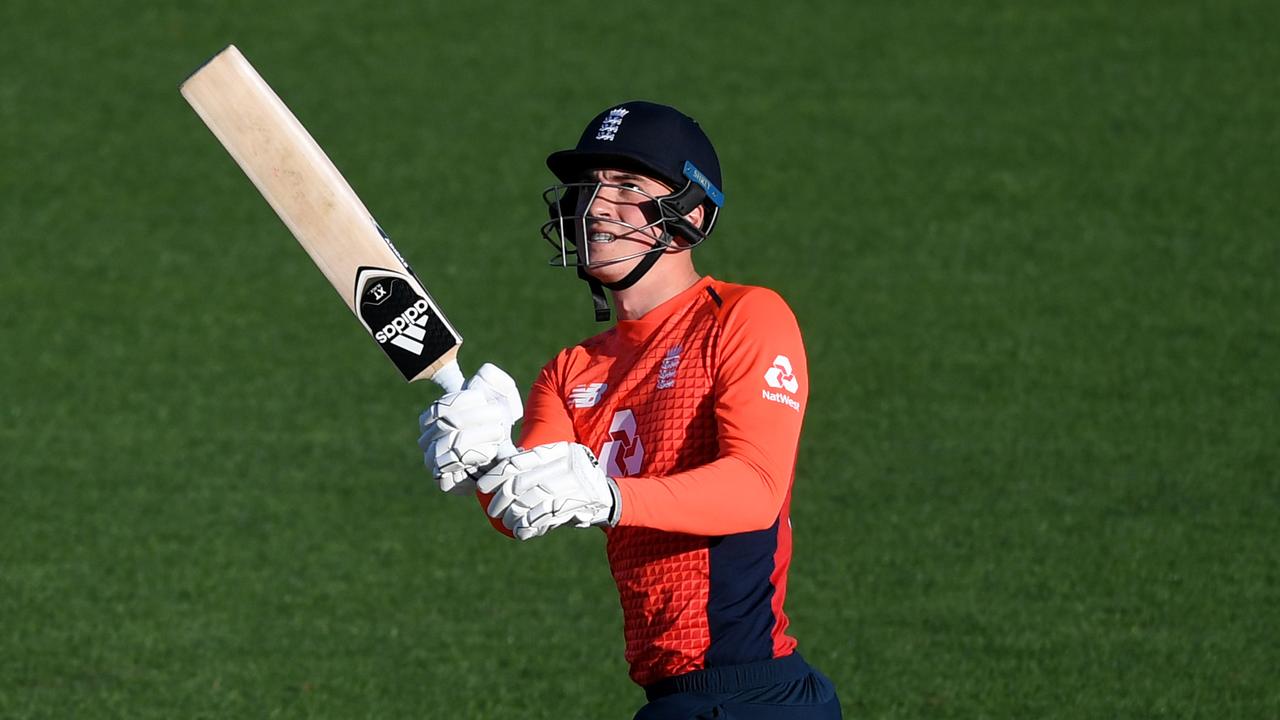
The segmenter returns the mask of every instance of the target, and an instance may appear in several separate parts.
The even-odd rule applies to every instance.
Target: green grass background
[[[720,148],[728,200],[719,231],[697,254],[705,273],[779,289],[797,312],[809,349],[813,387],[795,494],[795,555],[788,606],[803,653],[836,680],[848,718],[1280,718],[1280,202],[1280,4],[1262,1],[784,3],[420,2],[413,11],[335,2],[113,3],[5,1],[0,25],[0,718],[408,717],[629,717],[642,698],[625,677],[619,612],[598,533],[566,532],[520,545],[489,531],[473,504],[433,492],[415,445],[416,416],[437,391],[403,384],[252,187],[179,96],[177,83],[227,42],[237,42],[327,150],[466,336],[465,362],[498,361],[526,385],[553,351],[594,331],[582,284],[543,266],[549,250],[537,237],[547,152],[570,144],[594,112],[626,98],[665,100],[699,117]]]

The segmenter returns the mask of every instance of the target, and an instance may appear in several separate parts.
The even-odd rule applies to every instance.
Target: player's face
[[[579,211],[588,217],[586,224],[589,259],[588,272],[605,283],[619,280],[641,261],[640,257],[618,261],[647,250],[661,237],[661,226],[646,227],[658,221],[657,210],[653,198],[669,194],[671,190],[667,185],[653,178],[627,171],[607,169],[591,172],[586,180],[600,183],[599,191],[581,198]]]

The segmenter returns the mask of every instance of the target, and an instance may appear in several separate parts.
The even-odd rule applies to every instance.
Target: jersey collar
[[[691,286],[655,307],[638,319],[617,321],[615,328],[620,337],[630,342],[637,343],[647,339],[658,327],[675,314],[685,308],[700,294],[715,281],[711,276],[704,276]]]

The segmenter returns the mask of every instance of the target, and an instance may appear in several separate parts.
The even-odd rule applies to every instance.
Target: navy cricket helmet
[[[623,280],[603,285],[615,291],[628,288],[641,278],[667,249],[689,249],[703,241],[713,229],[724,200],[720,165],[714,147],[698,123],[692,118],[669,106],[639,100],[629,101],[602,111],[588,124],[574,148],[551,153],[545,163],[561,183],[544,192],[551,219],[542,227],[542,236],[560,251],[551,263],[578,267],[578,275],[590,284],[598,320],[608,320],[608,308],[599,282],[584,269],[591,265],[586,229],[590,217],[580,201],[584,193],[598,192],[600,185],[590,174],[593,170],[614,169],[635,172],[660,180],[673,189],[670,194],[658,197],[645,195],[652,202],[654,221],[642,228],[629,226],[630,231],[659,227],[662,235],[647,249],[617,261],[646,256]],[[685,217],[701,204],[704,208],[703,217],[697,227]],[[682,245],[673,245],[676,236],[684,241]]]

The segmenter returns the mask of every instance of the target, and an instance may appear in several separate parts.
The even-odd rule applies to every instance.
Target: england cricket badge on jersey
[[[660,365],[656,385],[656,389],[663,390],[671,388],[675,386],[682,352],[682,347],[678,345],[667,351]]]
[[[445,320],[416,279],[408,273],[381,268],[361,267],[357,274],[355,293],[357,316],[407,380],[412,379],[433,363],[446,351],[458,342],[458,335]]]

